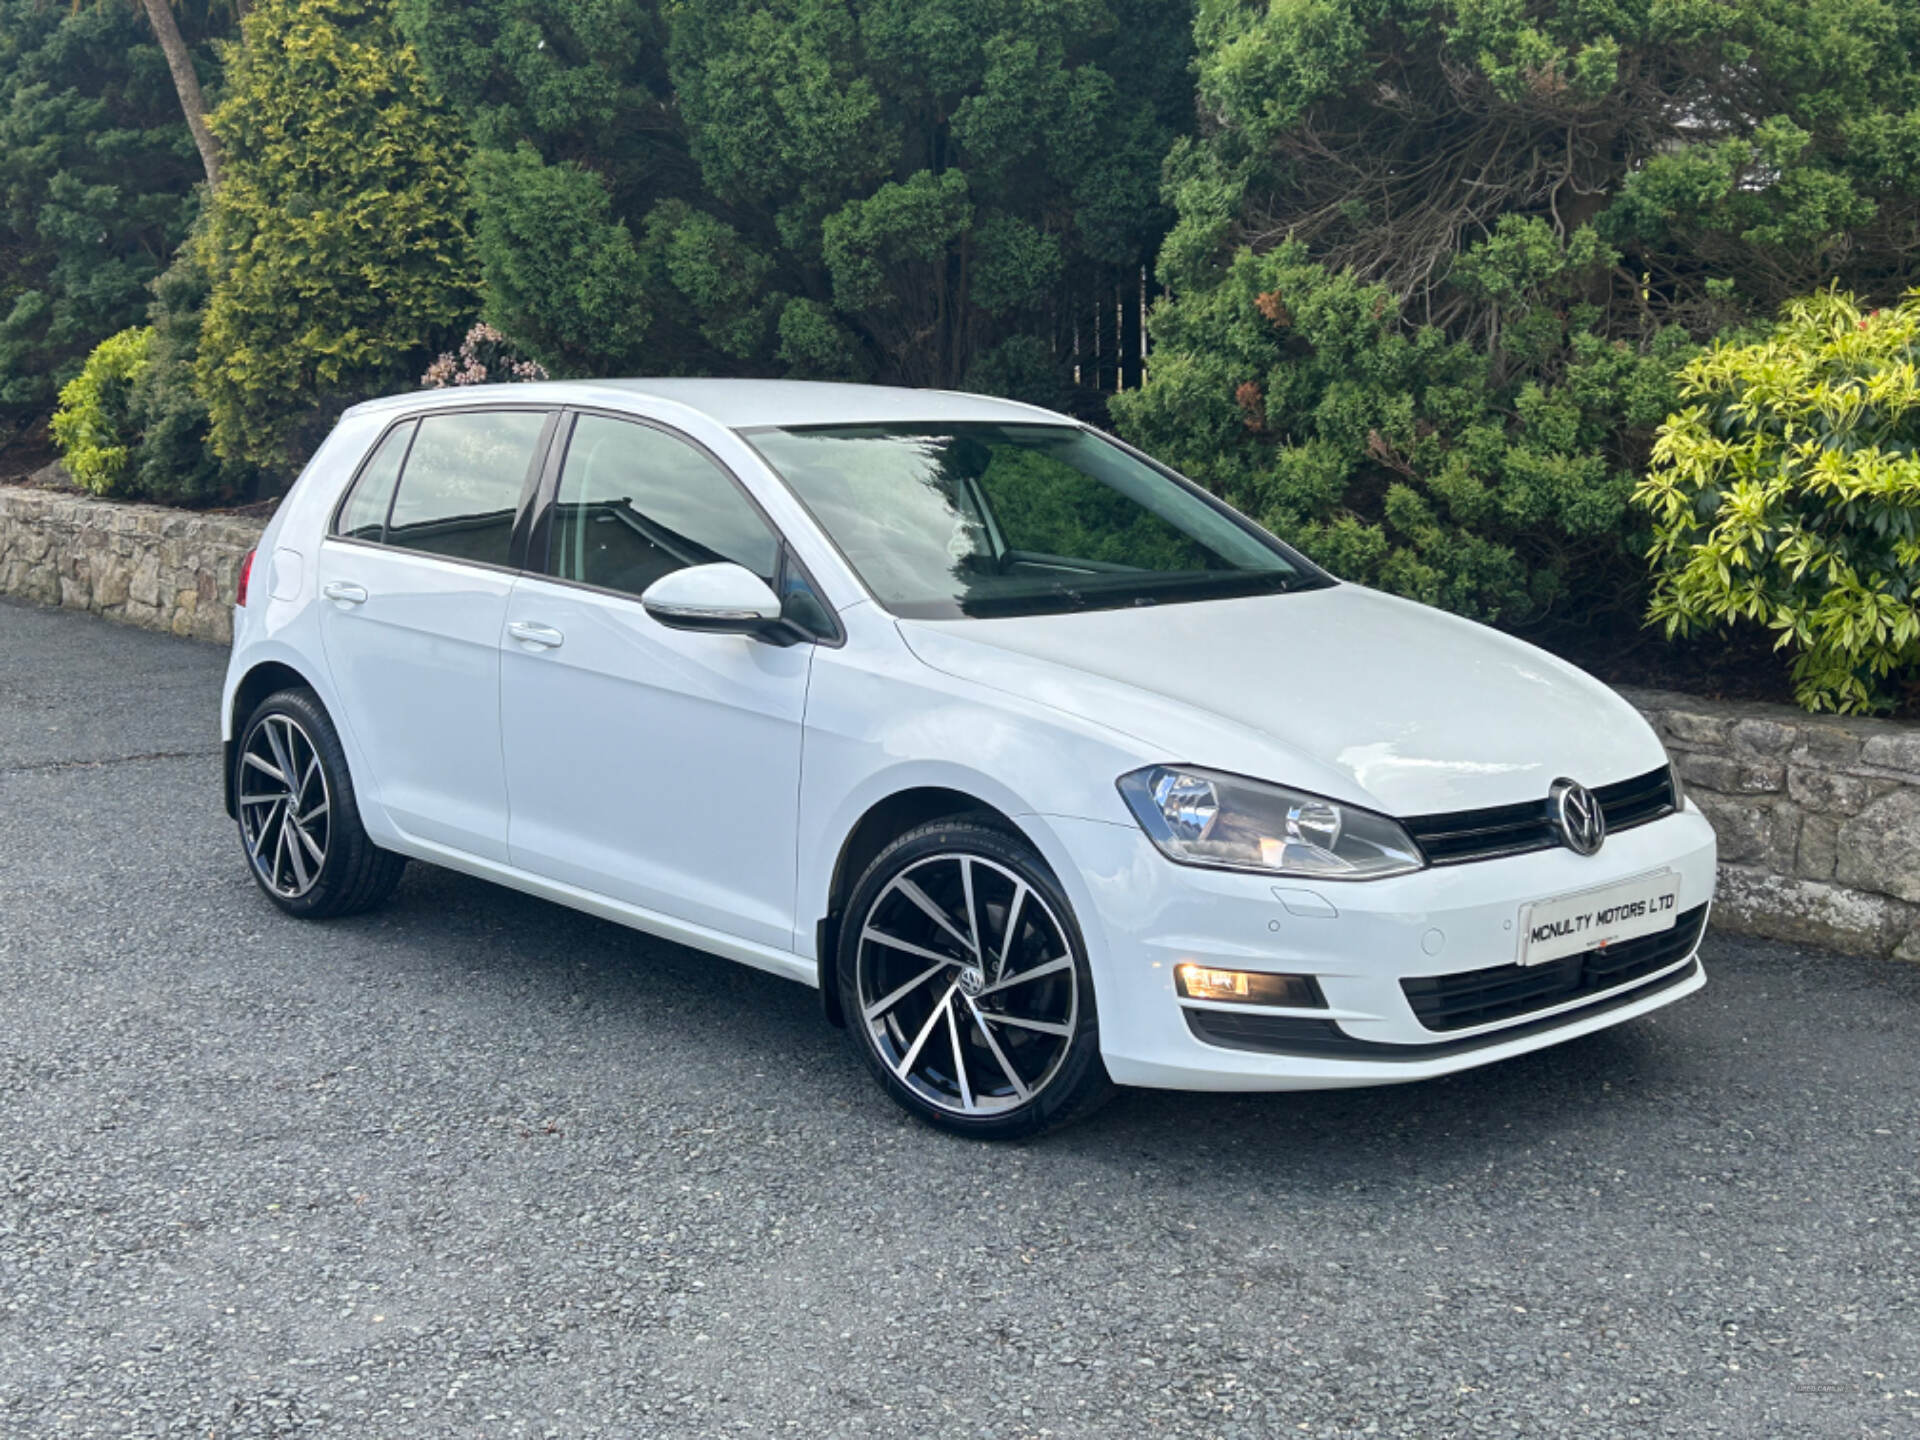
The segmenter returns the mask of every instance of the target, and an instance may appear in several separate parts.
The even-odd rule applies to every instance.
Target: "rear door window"
[[[385,542],[406,549],[499,566],[509,565],[514,523],[548,417],[539,411],[494,411],[427,415],[420,419],[392,505]]]

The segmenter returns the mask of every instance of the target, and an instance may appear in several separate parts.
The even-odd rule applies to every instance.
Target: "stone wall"
[[[81,610],[176,635],[221,643],[231,640],[231,612],[242,558],[257,542],[266,522],[262,519],[202,514],[164,507],[107,502],[75,494],[21,486],[0,486],[0,594]]]
[[[1669,692],[1626,690],[1627,695],[1655,725],[1674,756],[1688,794],[1710,818],[1718,835],[1722,885],[1713,923],[1720,928],[1848,951],[1920,961],[1920,727],[1883,720],[1812,716],[1791,707],[1705,701]]]

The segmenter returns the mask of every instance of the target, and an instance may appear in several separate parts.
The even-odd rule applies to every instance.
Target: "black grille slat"
[[[1525,972],[1517,977],[1504,974],[1508,967],[1500,967],[1496,977],[1483,982],[1462,984],[1448,987],[1445,998],[1447,1006],[1454,1011],[1485,1007],[1498,1007],[1508,1002],[1541,993],[1552,993],[1567,986],[1567,978],[1559,973],[1560,962],[1522,968]],[[1476,976],[1489,972],[1468,972]]]
[[[1555,848],[1561,843],[1547,801],[1543,800],[1483,809],[1415,817],[1401,822],[1432,866],[1465,863]],[[1671,776],[1665,767],[1593,790],[1611,834],[1661,818],[1675,810]]]
[[[1610,831],[1624,829],[1664,816],[1674,808],[1671,775],[1664,769],[1598,788],[1594,792],[1606,817]]]
[[[1605,983],[1612,983],[1644,969],[1639,952],[1633,948],[1644,943],[1650,957],[1660,950],[1677,948],[1683,951],[1691,948],[1691,938],[1683,935],[1688,922],[1683,915],[1671,930],[1608,946],[1604,950],[1586,952],[1582,957],[1587,974]]]
[[[1685,958],[1699,941],[1708,907],[1701,905],[1681,914],[1672,929],[1536,966],[1504,965],[1453,974],[1402,979],[1401,986],[1418,1021],[1430,1031],[1443,1032],[1520,1017],[1532,1011],[1584,998],[1641,979]]]
[[[1596,788],[1594,792],[1604,805],[1625,802],[1637,797],[1657,797],[1664,802],[1670,798],[1670,778],[1667,771],[1663,768],[1627,780]]]

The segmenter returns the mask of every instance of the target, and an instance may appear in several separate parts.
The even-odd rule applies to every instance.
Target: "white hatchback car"
[[[337,916],[381,901],[410,857],[462,870],[817,987],[888,1093],[922,1119],[976,1137],[1025,1134],[1079,1115],[1119,1084],[1221,1090],[1275,1090],[1410,1081],[1512,1056],[1645,1014],[1700,987],[1698,948],[1715,882],[1715,836],[1681,792],[1661,743],[1630,705],[1570,665],[1489,629],[1334,578],[1186,480],[1069,417],[977,395],[785,382],[663,380],[473,388],[384,398],[349,410],[279,509],[243,579],[222,713],[230,810],[258,884],[292,915]]]

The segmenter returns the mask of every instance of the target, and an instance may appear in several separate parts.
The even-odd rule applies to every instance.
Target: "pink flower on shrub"
[[[508,383],[548,380],[548,373],[537,361],[516,356],[511,341],[501,332],[484,321],[472,326],[464,338],[457,354],[443,353],[427,367],[419,382],[424,389],[485,384],[496,370]]]

